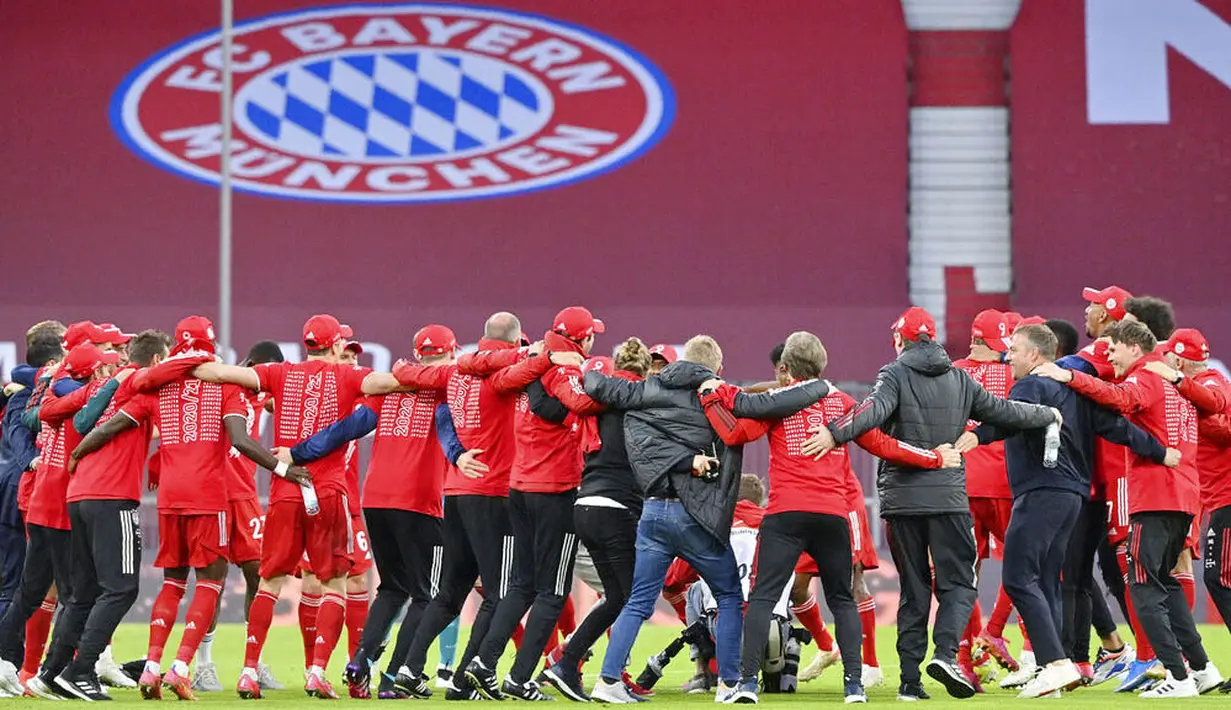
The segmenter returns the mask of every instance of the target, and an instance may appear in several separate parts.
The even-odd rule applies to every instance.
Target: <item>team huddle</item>
[[[169,335],[153,329],[130,335],[110,324],[43,322],[28,331],[26,363],[14,369],[0,431],[0,695],[104,701],[105,685],[136,687],[146,700],[224,690],[213,661],[213,630],[229,565],[240,567],[247,587],[245,663],[235,687],[244,700],[281,687],[261,657],[277,603],[290,576],[303,579],[298,605],[307,695],[338,699],[326,670],[345,629],[348,645],[342,679],[351,698],[423,699],[442,689],[449,700],[553,700],[544,685],[576,702],[644,702],[670,660],[687,646],[697,667],[687,692],[713,692],[718,702],[757,703],[761,694],[791,692],[839,663],[846,703],[867,702],[866,689],[887,682],[876,655],[875,605],[862,576],[879,565],[864,499],[846,449],[853,443],[880,458],[877,491],[902,589],[898,620],[901,700],[925,700],[924,672],[955,698],[972,697],[1002,668],[1020,697],[1049,697],[1114,678],[1146,697],[1185,697],[1230,687],[1207,656],[1192,617],[1195,558],[1204,558],[1206,588],[1223,618],[1231,622],[1231,384],[1208,365],[1209,345],[1196,329],[1177,329],[1168,303],[1112,287],[1085,292],[1089,346],[1077,351],[1077,330],[1065,321],[984,310],[972,323],[970,356],[950,363],[928,312],[912,307],[890,327],[899,358],[882,368],[870,397],[859,403],[823,378],[829,355],[816,335],[796,331],[771,352],[775,380],[741,389],[722,380],[722,349],[711,336],[695,335],[681,350],[628,338],[608,357],[592,353],[605,325],[582,306],[563,309],[540,341],[529,342],[516,315],[500,312],[487,319],[477,352],[462,355],[450,328],[432,323],[414,333],[414,357],[383,373],[356,364],[363,347],[336,317],[316,314],[303,325],[304,362],[285,362],[276,342],[258,342],[239,366],[220,361],[210,320],[190,315]],[[138,512],[143,488],[157,491],[158,543],[154,566],[163,571],[144,659],[120,666],[111,656],[110,638],[136,600],[143,539]],[[636,636],[662,595],[685,628],[635,679],[627,670]],[[994,555],[1004,560],[1004,582],[987,625],[976,599],[977,564]],[[768,495],[760,477],[742,472],[742,446],[763,437],[769,442]],[[1135,636],[1132,647],[1121,638],[1093,575],[1096,559]],[[601,595],[579,624],[570,599],[575,575]],[[458,619],[472,590],[482,597],[465,647],[456,655]],[[164,663],[166,645],[190,585],[193,589],[175,659]],[[611,636],[589,692],[581,672],[603,634]],[[1002,634],[1015,607],[1026,645],[1015,658]],[[355,442],[374,435],[361,490]],[[818,579],[835,628],[830,635],[811,590]],[[257,469],[272,472],[267,508],[257,495]],[[925,662],[931,598],[938,599],[931,659]],[[261,413],[271,413],[273,450],[260,444]],[[496,668],[511,641],[518,651],[503,679]],[[814,641],[820,652],[801,670],[801,646]],[[427,653],[439,641],[441,664],[429,677]],[[369,606],[372,563],[380,582]],[[1091,627],[1100,640],[1091,665]],[[1210,517],[1202,547],[1202,511]]]

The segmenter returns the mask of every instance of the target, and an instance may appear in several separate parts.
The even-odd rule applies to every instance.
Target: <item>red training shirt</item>
[[[1199,438],[1197,460],[1201,489],[1202,506],[1207,512],[1231,505],[1231,427],[1227,427],[1231,404],[1220,414],[1201,418],[1199,422]],[[1231,382],[1219,372],[1211,368],[1191,378],[1197,386],[1220,390],[1226,399],[1231,400]]]
[[[427,389],[419,391],[384,395],[369,398],[369,407],[378,413],[378,423],[374,435],[371,456],[363,490],[364,507],[411,511],[439,518],[443,517],[442,494],[445,478],[450,466],[439,445],[435,429],[435,409],[444,396],[440,390]]]
[[[141,497],[141,479],[150,445],[152,426],[146,423],[132,429],[123,431],[101,448],[80,460],[69,484],[68,499],[71,503],[78,500],[126,500],[139,501]],[[135,374],[122,382],[97,422],[95,427],[102,425],[117,413],[121,407],[136,395]]]
[[[979,446],[964,455],[968,497],[975,498],[1012,499],[1008,479],[1003,440],[986,445]],[[1011,365],[999,362],[985,362],[966,359],[961,359],[952,364],[965,371],[990,394],[1001,399],[1007,399],[1014,382]],[[967,431],[973,430],[981,423],[971,420],[967,426]]]

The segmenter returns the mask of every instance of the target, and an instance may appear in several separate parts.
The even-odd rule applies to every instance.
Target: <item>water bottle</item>
[[[307,515],[312,516],[319,514],[320,510],[318,498],[313,484],[311,482],[300,487]]]
[[[1046,427],[1044,443],[1043,464],[1046,468],[1055,468],[1057,465],[1060,442],[1060,425],[1054,421]]]

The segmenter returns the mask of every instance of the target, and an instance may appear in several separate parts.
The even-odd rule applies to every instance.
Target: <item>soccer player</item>
[[[244,616],[246,621],[250,607],[259,587],[259,565],[265,518],[257,492],[255,480],[257,465],[232,445],[227,461],[228,523],[228,562],[240,568],[245,582]],[[223,690],[212,655],[214,637],[218,616],[216,612],[214,622],[198,647],[192,688],[196,691],[219,692]],[[260,425],[263,412],[273,412],[273,399],[266,393],[243,390],[246,403],[245,416],[248,434],[253,440],[260,441]],[[265,340],[253,344],[241,366],[247,367],[267,363],[284,362],[284,356],[277,342]],[[285,688],[276,679],[268,665],[260,661],[258,665],[259,686],[266,690],[281,690]]]
[[[260,589],[250,608],[245,663],[237,688],[240,698],[249,699],[261,697],[257,667],[273,616],[273,608],[288,576],[294,574],[306,550],[313,572],[327,590],[319,613],[315,657],[305,685],[306,693],[317,697],[334,698],[338,696],[325,676],[325,668],[340,636],[344,621],[346,584],[354,543],[350,529],[344,455],[337,451],[309,467],[313,488],[300,485],[304,478],[290,476],[289,464],[254,459],[260,466],[272,466],[274,475],[262,549]],[[300,363],[267,363],[248,368],[208,362],[197,367],[193,375],[208,382],[237,384],[252,390],[270,393],[275,399],[275,446],[291,446],[349,414],[359,396],[391,393],[400,386],[392,375],[338,363],[345,345],[341,324],[331,315],[315,315],[306,321],[302,332],[308,360]],[[313,490],[317,505],[309,507]]]
[[[1200,504],[1197,465],[1197,416],[1192,405],[1158,375],[1143,366],[1162,357],[1154,351],[1157,342],[1147,326],[1129,321],[1110,327],[1106,334],[1110,340],[1108,359],[1123,382],[1113,385],[1081,373],[1044,364],[1035,373],[1068,384],[1076,391],[1128,415],[1132,421],[1169,447],[1181,450],[1181,464],[1172,471],[1136,457],[1131,463],[1128,474],[1130,526],[1127,558],[1130,575],[1130,592],[1142,625],[1167,673],[1166,681],[1141,695],[1145,697],[1190,697],[1217,687],[1223,680],[1216,667],[1210,663],[1180,585],[1171,574],[1183,548],[1193,516]]]
[[[435,409],[445,393],[435,388],[370,397],[349,416],[290,449],[276,452],[281,459],[305,465],[369,433],[375,432],[363,494],[363,512],[371,532],[371,543],[380,582],[363,635],[344,673],[353,698],[370,692],[370,668],[399,612],[406,610],[386,674],[382,675],[378,692],[382,698],[395,698],[393,679],[409,647],[432,592],[440,584],[442,489],[449,466],[436,438]],[[414,336],[415,357],[425,365],[453,365],[457,344],[455,336],[448,327],[432,324],[420,329]]]
[[[673,346],[666,344],[656,344],[650,348],[651,362],[650,370],[648,374],[651,376],[659,374],[665,367],[675,362],[678,358],[678,354],[676,350]]]
[[[436,411],[438,438],[444,419],[450,420],[464,450],[450,460],[454,465],[447,474],[444,487],[443,562],[440,588],[424,612],[395,681],[397,691],[422,699],[432,695],[423,673],[428,647],[460,612],[466,597],[481,575],[483,582],[483,599],[471,630],[470,639],[459,660],[459,668],[468,668],[490,628],[496,607],[509,590],[513,561],[513,540],[508,507],[509,479],[517,453],[514,438],[515,409],[525,387],[538,379],[552,364],[549,357],[526,357],[531,352],[541,352],[541,342],[525,353],[517,348],[523,337],[520,321],[512,313],[494,313],[486,323],[478,352],[461,358],[452,366],[401,365],[394,370],[400,382],[414,388],[446,389],[448,404]],[[464,674],[457,674],[447,697],[468,699],[480,697]],[[488,471],[477,471],[473,467],[480,454]]]

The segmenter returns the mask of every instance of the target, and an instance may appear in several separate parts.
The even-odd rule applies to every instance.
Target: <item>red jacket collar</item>
[[[505,341],[485,338],[481,338],[478,344],[478,349],[490,351],[512,349],[521,347],[517,344]]]
[[[580,344],[566,337],[554,332],[547,332],[544,337],[544,341],[547,351],[552,352],[574,352],[584,356],[585,354]]]

